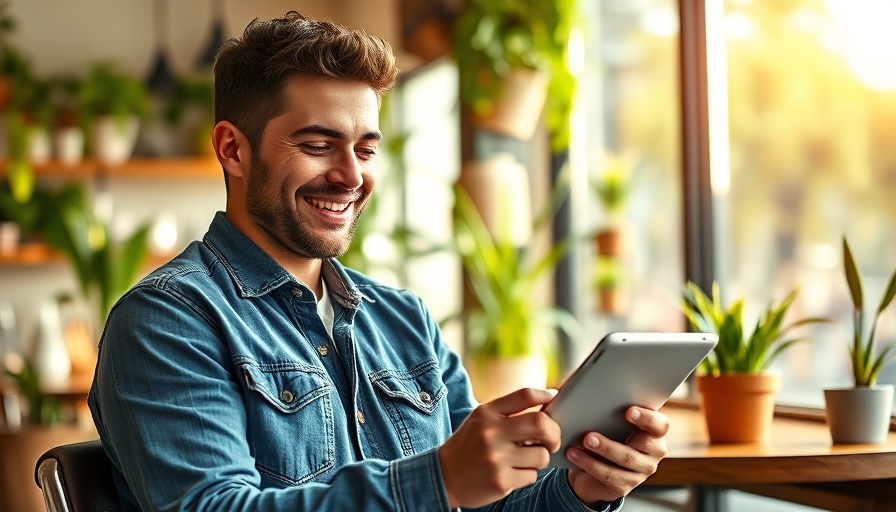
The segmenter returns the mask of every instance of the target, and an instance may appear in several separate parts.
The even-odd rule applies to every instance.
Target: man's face
[[[378,101],[375,93],[367,84],[315,77],[297,76],[287,81],[284,95],[286,103],[285,113],[269,121],[263,133],[259,148],[253,159],[246,185],[246,210],[251,220],[279,247],[300,257],[313,258],[339,257],[348,249],[357,219],[374,189],[377,148],[381,135],[378,129]]]

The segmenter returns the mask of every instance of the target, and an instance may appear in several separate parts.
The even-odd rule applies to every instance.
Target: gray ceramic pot
[[[894,393],[894,385],[874,385],[876,386],[824,389],[826,418],[834,444],[881,443],[885,441],[890,427]]]

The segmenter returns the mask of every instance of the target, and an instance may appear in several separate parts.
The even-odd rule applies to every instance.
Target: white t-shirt
[[[334,309],[326,287],[325,280],[321,278],[322,295],[317,302],[317,310],[331,340],[333,340],[333,328],[335,317]]]

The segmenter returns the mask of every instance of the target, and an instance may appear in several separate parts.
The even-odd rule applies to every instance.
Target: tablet
[[[561,387],[557,395],[541,409],[558,423],[561,429],[561,449],[551,455],[550,467],[577,468],[564,456],[569,446],[581,446],[583,436],[589,432],[596,432],[623,443],[636,428],[624,418],[625,409],[633,405],[658,410],[710,352],[719,340],[716,334],[707,333],[614,332],[606,335]]]

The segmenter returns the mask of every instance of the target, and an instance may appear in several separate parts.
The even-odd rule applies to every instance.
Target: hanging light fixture
[[[205,70],[212,68],[218,51],[225,41],[223,15],[223,5],[222,0],[212,0],[212,28],[209,41],[199,56],[196,62],[196,67]]]
[[[169,64],[166,52],[166,48],[168,44],[168,31],[167,0],[155,0],[154,4],[155,10],[156,53],[151,70],[146,80],[146,85],[151,92],[159,94],[169,94],[173,92],[177,86],[177,80]]]

